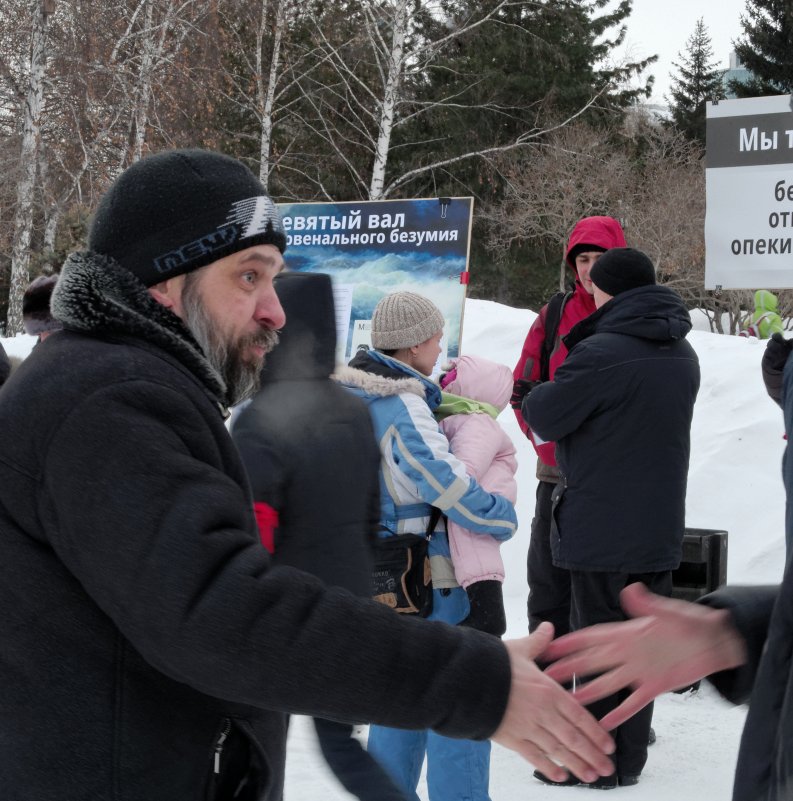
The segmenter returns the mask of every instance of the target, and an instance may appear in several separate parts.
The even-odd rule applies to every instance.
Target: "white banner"
[[[721,101],[707,104],[706,214],[705,227],[706,258],[705,285],[708,289],[733,288],[793,288],[793,115],[789,95]]]

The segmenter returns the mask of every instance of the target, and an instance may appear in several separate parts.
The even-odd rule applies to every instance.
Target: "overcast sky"
[[[676,72],[671,62],[678,61],[678,54],[685,49],[686,42],[693,32],[698,19],[702,17],[711,39],[715,61],[726,69],[732,41],[741,35],[740,15],[745,11],[746,0],[633,0],[633,11],[627,21],[627,35],[625,44],[627,54],[636,59],[655,54],[660,58],[648,71],[656,76],[652,102],[664,103],[663,96],[669,92],[670,72]]]

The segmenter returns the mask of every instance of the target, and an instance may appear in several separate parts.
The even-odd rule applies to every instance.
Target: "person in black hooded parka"
[[[343,587],[360,596],[371,596],[371,544],[379,524],[379,452],[367,406],[330,378],[335,365],[336,332],[331,278],[327,275],[292,272],[279,275],[274,283],[288,320],[280,333],[280,342],[268,358],[262,373],[260,389],[234,423],[232,434],[251,480],[256,515],[263,543],[273,554],[273,562],[311,572],[327,584]],[[404,801],[404,796],[371,755],[353,738],[353,725],[315,717],[315,725],[322,753],[342,785],[356,797],[373,801]]]
[[[554,565],[570,570],[572,590],[571,627],[574,631],[596,623],[623,620],[618,593],[629,583],[640,580],[658,594],[671,595],[671,573],[680,563],[685,523],[685,501],[690,445],[690,426],[701,376],[696,354],[685,338],[692,326],[689,315],[680,297],[668,287],[656,285],[654,266],[644,253],[628,248],[615,248],[602,255],[591,272],[597,311],[576,325],[564,339],[570,353],[551,381],[535,387],[523,401],[522,411],[529,426],[545,440],[555,441],[562,478],[553,500],[552,543]],[[597,781],[598,787],[635,784],[645,764],[652,711],[651,704],[616,730],[616,774]],[[615,695],[598,702],[590,710],[598,719],[618,705],[621,697]]]

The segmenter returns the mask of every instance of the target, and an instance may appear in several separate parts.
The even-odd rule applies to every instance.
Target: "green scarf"
[[[442,399],[441,403],[434,412],[435,419],[439,421],[456,414],[466,414],[485,413],[490,415],[493,419],[497,418],[500,412],[496,407],[491,404],[474,400],[442,391]]]

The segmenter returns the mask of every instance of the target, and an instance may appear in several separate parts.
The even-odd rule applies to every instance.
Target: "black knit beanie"
[[[37,336],[45,332],[59,330],[63,327],[61,323],[52,316],[50,309],[50,298],[58,278],[57,274],[47,276],[39,276],[33,280],[23,294],[22,305],[23,324],[25,332],[30,335]]]
[[[613,248],[606,251],[591,268],[590,277],[593,284],[601,290],[612,297],[629,290],[644,286],[656,284],[655,269],[649,257],[641,251],[631,248]]]
[[[101,200],[90,228],[88,246],[91,251],[109,256],[135,275],[147,286],[196,269],[236,252],[258,244],[274,244],[282,253],[286,247],[286,236],[280,216],[261,183],[247,167],[238,160],[215,152],[192,149],[166,151],[138,161],[122,173]]]

